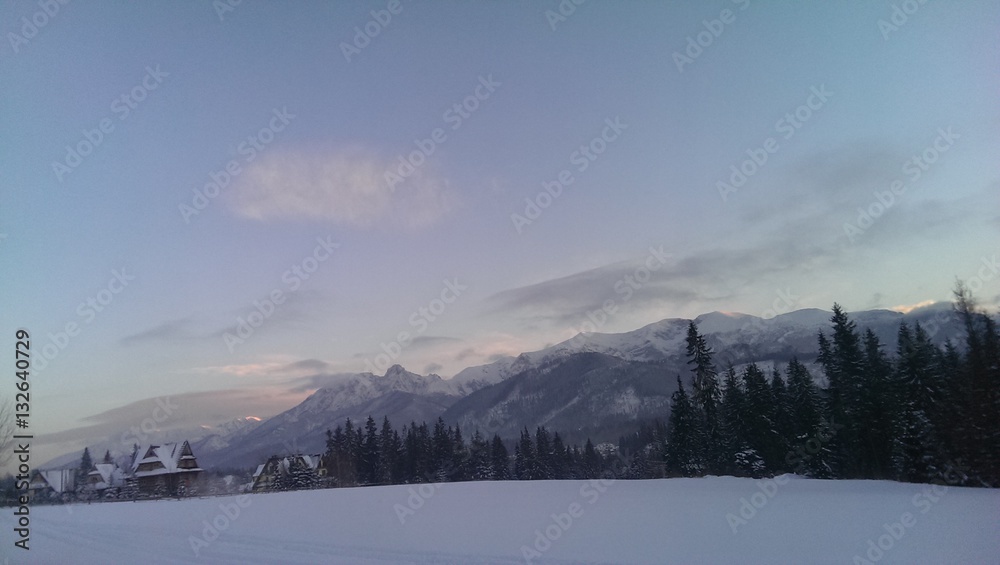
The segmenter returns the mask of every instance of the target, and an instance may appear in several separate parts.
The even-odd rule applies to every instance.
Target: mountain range
[[[398,428],[411,422],[432,424],[439,416],[449,425],[458,424],[468,436],[477,430],[488,437],[495,433],[506,439],[516,438],[520,430],[544,425],[573,443],[611,441],[635,428],[638,422],[667,417],[678,374],[687,382],[689,371],[685,355],[688,320],[672,317],[623,334],[584,333],[541,350],[503,358],[488,364],[466,368],[450,379],[415,373],[394,364],[382,377],[368,372],[321,376],[327,385],[315,391],[300,404],[263,421],[240,420],[223,432],[210,433],[191,442],[200,464],[207,468],[247,468],[262,462],[271,454],[322,453],[325,449],[325,432],[351,418],[360,427],[370,414],[380,426],[384,415]],[[816,363],[818,332],[829,331],[831,312],[805,308],[766,319],[744,314],[715,312],[698,316],[694,321],[716,354],[715,361],[719,369],[755,362],[767,369],[784,364],[796,357],[808,366],[817,380],[822,375]],[[850,313],[860,329],[871,328],[891,353],[900,323],[920,322],[937,343],[961,340],[962,329],[948,303],[939,303],[903,313],[884,309]]]

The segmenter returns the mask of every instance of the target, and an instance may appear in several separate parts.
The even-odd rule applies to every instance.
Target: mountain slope
[[[296,453],[321,453],[325,451],[325,431],[343,424],[346,418],[351,418],[360,427],[369,415],[377,419],[380,426],[383,416],[387,416],[397,426],[414,421],[433,421],[451,404],[475,387],[475,383],[453,383],[435,375],[423,376],[407,371],[396,364],[381,377],[368,373],[338,375],[336,382],[315,392],[298,405],[265,421],[252,429],[233,434],[222,442],[215,438],[207,438],[195,446],[201,466],[250,466],[262,462],[270,455]]]
[[[525,426],[532,432],[541,425],[565,435],[567,440],[581,442],[590,437],[596,440],[614,439],[622,428],[639,420],[662,418],[667,414],[670,394],[676,389],[675,374],[684,368],[670,361],[628,361],[605,354],[589,352],[556,357],[537,366],[528,368],[496,384],[479,390],[454,403],[442,416],[446,422],[458,424],[470,432],[477,429],[487,435],[498,434],[502,437],[516,437]]]

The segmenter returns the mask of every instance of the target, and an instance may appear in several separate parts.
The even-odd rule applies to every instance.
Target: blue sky
[[[999,252],[999,9],[993,2],[798,2],[583,3],[563,19],[552,18],[560,3],[248,2],[219,13],[211,2],[69,3],[49,17],[40,3],[0,4],[0,126],[1,336],[27,327],[37,356],[51,353],[33,380],[32,427],[41,435],[107,422],[109,410],[166,394],[213,401],[189,417],[209,421],[241,415],[267,416],[307,395],[312,374],[386,368],[386,361],[445,376],[503,355],[541,348],[587,329],[588,314],[611,300],[614,313],[599,321],[598,331],[626,331],[657,320],[723,310],[765,315],[787,294],[787,309],[843,304],[850,310],[897,307],[948,298],[955,279],[975,280],[983,304],[1000,304],[1000,277],[990,266]],[[420,164],[400,183],[386,180],[408,156]],[[237,343],[239,322],[252,316],[261,324]],[[734,168],[751,172],[737,191],[727,190]],[[226,185],[199,201],[213,175]],[[378,34],[354,43],[367,26]],[[877,213],[859,224],[859,208]]]

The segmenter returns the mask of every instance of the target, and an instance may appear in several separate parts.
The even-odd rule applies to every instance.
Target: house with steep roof
[[[34,470],[29,480],[29,491],[32,496],[44,495],[49,497],[67,494],[71,494],[75,491],[76,483],[76,469],[67,469],[41,470]]]
[[[254,492],[273,490],[281,478],[290,478],[295,467],[307,471],[317,479],[325,477],[327,472],[322,456],[297,454],[285,457],[272,456],[263,464],[259,465],[253,474],[250,490]]]
[[[87,489],[103,494],[108,489],[115,489],[123,487],[127,478],[125,473],[117,464],[104,463],[100,463],[95,465],[93,470],[87,476]]]
[[[147,494],[156,494],[177,495],[190,490],[202,470],[198,465],[189,443],[187,440],[180,443],[169,443],[141,446],[136,452],[129,471],[129,478],[134,479],[140,492]]]

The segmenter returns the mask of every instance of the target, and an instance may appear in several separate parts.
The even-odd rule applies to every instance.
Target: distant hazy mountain
[[[334,384],[319,389],[298,405],[267,420],[258,426],[223,437],[208,437],[193,446],[203,466],[247,466],[262,462],[269,456],[296,452],[321,453],[325,450],[325,431],[341,424],[349,417],[358,425],[363,425],[368,415],[373,415],[381,426],[383,416],[388,416],[397,427],[409,422],[433,421],[458,399],[476,389],[476,384],[445,380],[437,375],[424,376],[409,372],[395,364],[382,377],[367,373],[338,375]]]

